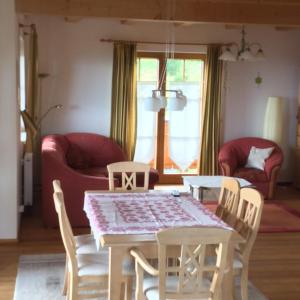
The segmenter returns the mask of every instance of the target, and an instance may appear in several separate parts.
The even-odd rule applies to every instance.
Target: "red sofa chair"
[[[219,151],[219,163],[222,175],[243,178],[250,182],[263,194],[266,199],[273,199],[275,187],[279,171],[283,161],[283,153],[277,144],[269,140],[252,137],[248,137],[246,138],[242,138],[230,141],[224,144]],[[245,166],[252,146],[259,148],[266,148],[275,147],[268,159],[266,158],[264,170],[265,171],[253,168],[246,168]]]
[[[54,227],[58,226],[57,216],[54,208],[52,180],[56,179],[60,180],[64,194],[64,198],[67,212],[72,226],[77,227],[83,227],[88,226],[88,221],[83,210],[84,194],[84,190],[109,190],[109,185],[107,167],[110,163],[128,160],[120,146],[109,138],[97,134],[87,133],[72,133],[64,135],[50,135],[43,138],[42,145],[42,211],[44,224],[49,227]],[[155,169],[151,169],[149,179],[149,188],[153,188],[154,184],[158,182],[158,173]],[[143,175],[137,178],[138,185],[143,182]],[[115,185],[120,185],[117,177]]]

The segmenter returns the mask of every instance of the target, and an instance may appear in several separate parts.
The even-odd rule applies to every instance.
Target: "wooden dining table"
[[[165,191],[156,191],[137,193],[111,193],[100,191],[86,191],[84,201],[84,210],[88,218],[98,248],[103,247],[109,247],[109,275],[108,300],[121,300],[122,272],[122,263],[125,256],[129,254],[129,250],[134,247],[141,249],[147,258],[153,258],[157,257],[157,247],[155,235],[160,229],[175,227],[197,226],[218,227],[233,231],[228,258],[228,267],[223,281],[222,292],[222,299],[233,299],[233,272],[232,268],[233,262],[233,249],[236,244],[244,242],[244,239],[235,231],[220,219],[197,200],[187,193],[181,193],[179,197],[173,196],[171,192]]]

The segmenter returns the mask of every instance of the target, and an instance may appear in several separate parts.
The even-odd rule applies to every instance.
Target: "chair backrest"
[[[150,166],[146,164],[142,163],[129,161],[121,162],[114,163],[107,165],[108,172],[109,178],[109,191],[127,191],[129,190],[134,191],[144,191],[148,190],[149,182],[149,178]],[[144,185],[141,187],[137,187],[137,173],[143,173],[144,177]],[[114,183],[114,176],[120,176],[121,182],[121,187],[116,187]]]
[[[200,228],[172,228],[161,231],[157,233],[159,265],[159,299],[203,299],[201,298],[217,299],[220,294],[221,285],[226,265],[228,246],[232,231],[220,228],[206,227]],[[181,251],[179,266],[169,265],[168,254],[168,247],[180,246]],[[207,247],[212,245],[220,248],[217,254],[217,258],[213,264],[205,260]],[[175,281],[178,285],[172,290],[166,289],[166,283],[169,276],[175,277]]]
[[[217,210],[216,211],[216,215],[229,225],[233,225],[235,223],[237,214],[239,198],[240,196],[240,185],[238,181],[236,179],[228,177],[226,177],[222,180],[222,184],[219,198]]]
[[[264,203],[262,195],[256,190],[252,188],[243,188],[240,192],[240,197],[237,215],[236,223],[234,227],[237,232],[244,238],[246,242],[242,244],[240,244],[237,250],[240,255],[240,257],[244,262],[248,261],[253,246],[259,229],[263,207],[263,203]]]
[[[64,201],[63,191],[61,187],[61,182],[58,180],[53,180],[52,185],[53,183],[53,188],[55,193],[57,193],[61,194],[62,208],[62,212],[65,222],[66,229],[70,240],[74,247],[76,247],[76,243],[74,237],[73,231],[68,217],[67,214]],[[55,206],[57,214],[58,212]]]
[[[66,252],[71,273],[76,274],[77,274],[78,270],[77,262],[76,257],[76,250],[75,245],[73,241],[73,236],[70,236],[69,230],[67,225],[68,221],[64,212],[64,203],[63,194],[56,191],[53,195],[54,202],[59,221],[59,226],[63,242]]]

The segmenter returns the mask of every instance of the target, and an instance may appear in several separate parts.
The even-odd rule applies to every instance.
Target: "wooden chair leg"
[[[68,290],[69,300],[78,300],[78,281],[76,277],[75,276],[71,276],[74,274],[69,274],[69,286]]]
[[[132,300],[132,292],[133,288],[132,287],[133,283],[132,276],[128,276],[126,279],[126,285],[125,283],[126,289],[125,300]]]
[[[125,282],[123,282],[121,288],[121,294],[120,298],[121,300],[125,300],[126,298],[125,299],[126,293],[126,286]]]
[[[68,263],[67,260],[65,266],[64,281],[63,286],[62,295],[65,296],[67,295],[68,285]]]
[[[248,300],[248,266],[243,266],[243,268],[241,272],[241,292],[242,300]]]

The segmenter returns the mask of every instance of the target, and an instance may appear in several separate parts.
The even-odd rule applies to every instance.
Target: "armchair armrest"
[[[139,250],[134,248],[130,250],[130,254],[134,257],[136,263],[140,265],[146,272],[153,276],[158,276],[159,272],[159,271],[149,264],[149,263],[142,252]]]
[[[265,164],[265,168],[264,168],[267,175],[268,179],[271,179],[273,170],[278,167],[278,170],[281,166],[283,161],[283,157],[282,154],[278,153],[277,153],[273,155],[272,155],[266,160]]]
[[[222,148],[219,153],[218,159],[220,166],[222,170],[222,175],[228,176],[232,176],[235,169],[237,168],[238,164],[237,156],[232,149]]]

